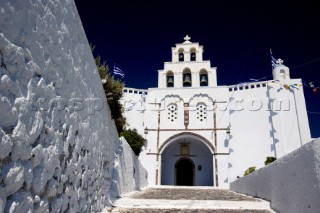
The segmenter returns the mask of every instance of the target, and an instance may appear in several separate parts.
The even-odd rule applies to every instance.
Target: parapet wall
[[[271,164],[235,181],[231,183],[230,188],[237,192],[265,199],[271,202],[271,207],[276,211],[282,213],[290,212],[291,213],[314,213],[319,212],[320,206],[319,199],[320,201],[320,139],[315,139],[293,152],[277,160]]]
[[[113,178],[111,189],[111,200],[116,199],[120,197],[124,194],[131,191],[140,190],[147,186],[147,181],[148,175],[146,171],[141,164],[137,157],[134,153],[129,145],[122,136],[118,145],[116,149],[116,158],[114,163]]]
[[[111,205],[109,201],[110,197],[116,148],[119,141],[118,135],[108,107],[102,86],[90,48],[75,5],[74,0],[53,0],[39,1],[33,0],[23,1],[0,1],[0,152],[0,213],[7,212],[99,212],[106,206]],[[138,184],[130,185],[121,187],[121,191],[135,188]],[[128,176],[134,175],[128,172]]]

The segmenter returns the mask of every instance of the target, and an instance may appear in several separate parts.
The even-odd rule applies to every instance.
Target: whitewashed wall
[[[319,212],[320,206],[319,202],[320,198],[320,139],[316,139],[306,144],[297,150],[281,158],[269,165],[247,176],[241,178],[231,183],[231,189],[238,192],[268,200],[271,202],[271,207],[276,211],[280,213],[302,213],[315,213]]]
[[[23,1],[14,0],[10,1],[0,0],[0,139],[0,213],[5,212],[100,212],[102,208],[108,205],[112,180],[113,164],[115,157],[115,145],[118,141],[118,136],[114,123],[111,119],[110,113],[87,39],[73,0]],[[139,166],[138,173],[143,173]],[[54,99],[57,105],[52,102]]]
[[[128,192],[136,190],[140,190],[146,186],[147,186],[147,181],[148,175],[146,171],[143,167],[135,154],[125,139],[121,137],[117,145],[115,153],[116,153],[116,158],[114,162],[113,177],[111,189],[111,199],[115,199]]]
[[[124,92],[124,96],[121,100],[121,102],[124,107],[124,111],[126,119],[127,124],[126,128],[131,129],[136,129],[139,134],[143,135],[144,133],[144,115],[147,106],[146,104],[146,100],[148,91],[146,90],[142,90],[130,88],[125,88]]]
[[[291,152],[311,140],[311,139],[302,86],[298,86],[294,89],[288,90],[278,83],[272,83],[270,80],[265,82],[251,83],[247,88],[239,86],[232,87],[232,91],[229,92],[230,98],[229,110],[230,116],[231,131],[229,144],[230,154],[229,174],[230,182],[235,180],[237,176],[243,176],[244,171],[253,165],[259,168],[264,166],[264,162],[268,156],[279,158]],[[289,84],[295,84],[300,85],[301,79],[293,79],[286,82]]]

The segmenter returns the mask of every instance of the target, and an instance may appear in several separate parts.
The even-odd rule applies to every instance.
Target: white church
[[[158,71],[158,87],[145,90],[130,88],[124,88],[124,96],[122,100],[125,110],[128,128],[135,129],[146,138],[146,143],[139,157],[143,165],[148,170],[148,185],[157,185],[213,186],[225,188],[229,188],[229,183],[242,176],[245,170],[253,166],[258,169],[264,166],[264,162],[268,156],[279,158],[295,150],[311,140],[310,132],[302,84],[300,79],[291,79],[289,68],[284,65],[282,60],[278,59],[272,72],[273,80],[245,83],[230,86],[222,85],[217,85],[216,67],[212,67],[210,61],[203,59],[203,47],[196,42],[192,42],[190,37],[186,36],[183,43],[178,43],[172,50],[172,61],[164,63],[164,68]]]

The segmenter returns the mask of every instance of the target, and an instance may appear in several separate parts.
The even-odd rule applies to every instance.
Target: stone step
[[[171,212],[180,213],[270,213],[273,211],[265,210],[238,210],[222,209],[218,210],[206,209],[177,209],[173,208],[169,209],[153,209],[151,208],[145,209],[123,208],[116,208],[118,209],[113,209],[109,212],[116,213],[173,213]]]
[[[153,212],[184,212],[188,213],[203,212],[236,212],[247,212],[266,213],[275,212],[270,209],[270,203],[266,201],[241,194],[228,190],[211,187],[176,187],[161,186],[159,187],[149,187],[143,190],[127,194],[114,202],[114,208],[111,208],[103,212],[121,212],[125,213],[130,212],[144,213]]]
[[[232,201],[198,200],[168,200],[158,199],[160,200],[152,199],[136,199],[124,198],[116,201],[114,205],[117,207],[111,212],[128,212],[129,210],[132,212],[148,212],[153,211],[157,212],[157,209],[160,209],[168,211],[175,209],[177,211],[187,210],[191,212],[207,211],[218,210],[221,212],[236,210],[240,212],[270,212],[270,206],[268,202],[264,201],[257,202],[255,201]]]

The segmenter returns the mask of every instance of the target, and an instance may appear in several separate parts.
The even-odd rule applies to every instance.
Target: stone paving
[[[129,197],[139,199],[157,199],[180,200],[219,200],[240,201],[255,201],[259,202],[260,200],[247,196],[233,192],[228,190],[218,189],[195,189],[191,188],[149,188],[146,190],[138,192]]]
[[[144,190],[128,194],[115,202],[115,207],[103,212],[104,213],[110,212],[115,213],[167,213],[171,212],[184,213],[207,213],[211,212],[220,213],[272,213],[269,203],[263,200],[244,195],[227,190],[210,187],[151,187]]]

